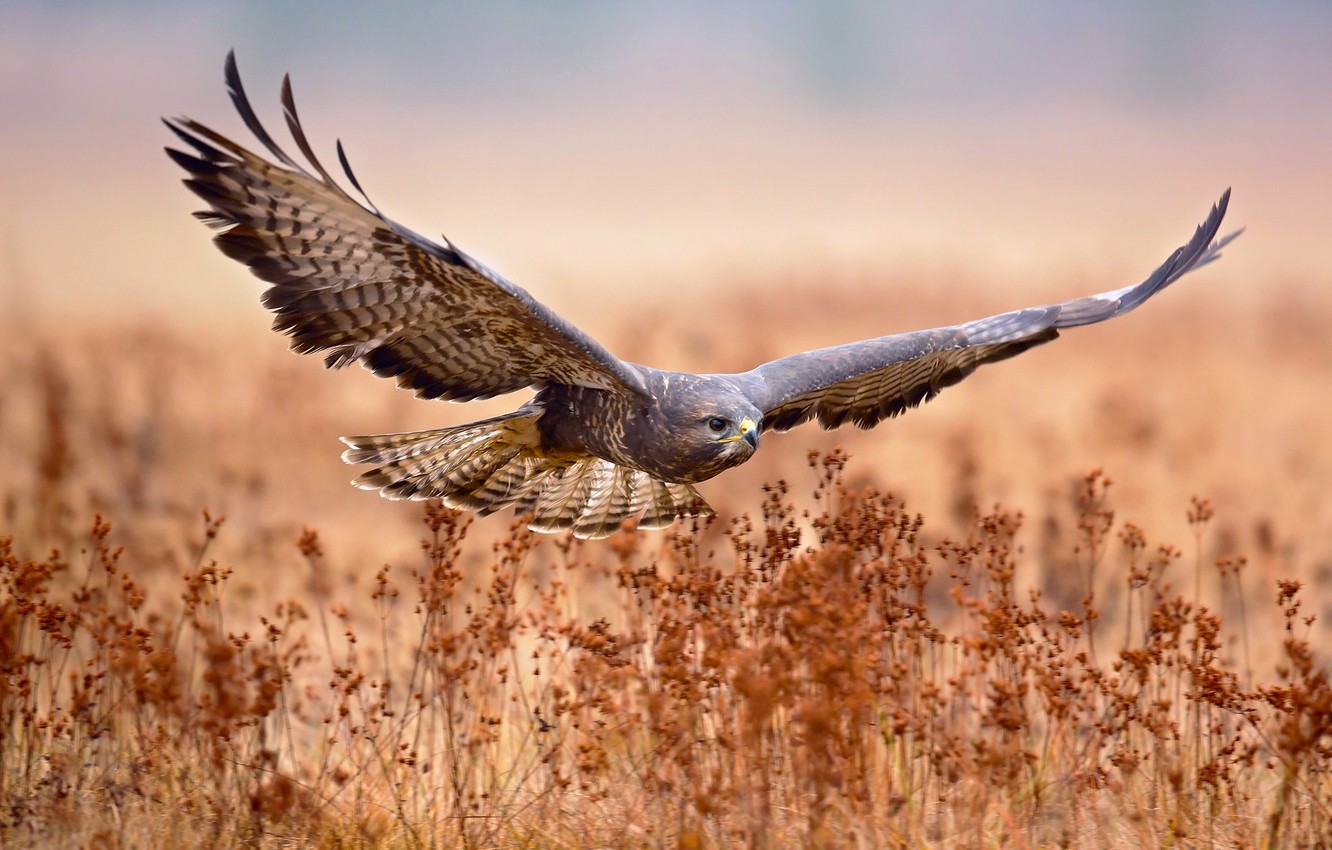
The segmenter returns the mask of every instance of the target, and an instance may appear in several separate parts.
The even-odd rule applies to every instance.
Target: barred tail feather
[[[543,532],[570,530],[579,538],[596,539],[615,533],[626,519],[641,515],[640,528],[665,528],[681,516],[710,515],[712,510],[692,486],[661,481],[640,470],[624,467],[596,457],[550,457],[541,453],[535,424],[538,413],[520,410],[512,414],[459,427],[398,434],[344,437],[349,447],[342,456],[346,462],[377,465],[353,481],[358,488],[378,490],[389,499],[440,499],[453,508],[474,510],[483,516],[507,508],[532,515],[530,528]]]

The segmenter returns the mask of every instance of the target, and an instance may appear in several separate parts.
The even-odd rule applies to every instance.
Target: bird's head
[[[670,387],[661,399],[661,409],[666,415],[663,431],[670,454],[671,480],[688,483],[705,480],[748,460],[757,449],[762,428],[762,412],[738,389],[726,382],[706,379],[686,382]]]

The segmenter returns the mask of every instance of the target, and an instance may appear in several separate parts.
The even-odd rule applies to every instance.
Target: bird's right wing
[[[1187,273],[1220,257],[1220,250],[1240,232],[1213,241],[1224,217],[1230,193],[1226,191],[1188,243],[1178,249],[1141,284],[1056,304],[1013,311],[954,326],[887,336],[798,354],[766,363],[747,373],[733,376],[764,415],[764,429],[787,430],[813,418],[828,430],[849,421],[865,429],[934,397],[943,388],[958,382],[981,365],[1009,358],[1031,347],[1057,338],[1059,329],[1100,322],[1128,312]]]
[[[244,92],[232,53],[227,56],[226,81],[233,102],[248,127],[279,163],[267,161],[199,123],[183,118],[167,124],[193,151],[166,151],[189,175],[184,183],[210,205],[197,216],[221,231],[214,240],[223,253],[249,266],[255,275],[271,284],[262,301],[276,316],[274,327],[293,336],[292,348],[299,352],[327,351],[326,365],[337,368],[357,361],[422,397],[464,401],[490,397],[546,382],[641,393],[645,388],[638,372],[525,292],[449,244],[437,244],[395,223],[341,189],[315,157],[297,117],[289,82],[284,80],[282,99],[287,125],[314,174],[286,154],[261,125]],[[350,184],[364,196],[338,143],[338,155]]]

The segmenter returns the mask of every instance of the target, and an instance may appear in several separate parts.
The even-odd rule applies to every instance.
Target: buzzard
[[[1131,310],[1187,273],[1212,261],[1236,234],[1215,240],[1227,206],[1228,189],[1190,240],[1140,284],[1057,304],[1023,309],[949,327],[891,335],[788,356],[737,374],[685,374],[622,361],[586,334],[447,240],[436,243],[390,220],[367,198],[338,143],[338,160],[359,201],[340,186],[315,155],[301,127],[287,77],[280,92],[286,123],[306,166],[289,156],[263,127],[245,95],[233,55],[227,55],[225,79],[233,104],[272,160],[257,155],[198,122],[183,118],[165,122],[190,149],[166,151],[188,174],[184,181],[210,208],[195,215],[218,231],[215,244],[270,285],[261,299],[297,352],[325,352],[325,365],[335,369],[357,362],[425,398],[468,402],[531,387],[536,394],[512,413],[457,427],[398,434],[346,437],[345,462],[370,466],[353,483],[393,499],[435,499],[485,515],[508,507],[529,516],[533,530],[570,530],[580,538],[606,537],[631,517],[643,528],[665,527],[680,517],[712,512],[693,486],[751,458],[766,430],[784,431],[811,420],[828,429],[850,422],[864,429],[928,400],[981,367],[1057,338],[1060,329],[1103,321]]]

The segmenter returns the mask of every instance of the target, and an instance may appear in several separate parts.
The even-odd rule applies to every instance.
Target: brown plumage
[[[344,461],[373,466],[353,483],[392,498],[434,498],[484,514],[507,508],[532,515],[531,527],[544,531],[571,529],[578,537],[604,537],[635,516],[640,527],[664,527],[680,516],[711,512],[692,486],[750,458],[764,429],[785,430],[815,418],[826,429],[850,421],[865,429],[927,400],[983,365],[1057,338],[1059,329],[1102,321],[1132,309],[1188,272],[1215,259],[1236,233],[1215,241],[1229,199],[1228,189],[1190,240],[1141,284],[1064,303],[1019,310],[951,327],[894,335],[793,355],[738,374],[689,375],[626,363],[514,285],[450,244],[431,241],[384,217],[365,196],[338,143],[338,159],[359,201],[340,187],[313,153],[297,116],[288,79],[280,95],[288,128],[308,168],[281,149],[256,118],[229,53],[224,74],[232,100],[247,126],[276,162],[266,160],[195,121],[180,119],[166,123],[192,149],[166,151],[188,174],[185,183],[210,206],[197,216],[217,230],[218,248],[270,284],[262,299],[298,353],[322,351],[330,368],[358,362],[423,397],[467,401],[532,387],[536,395],[512,414],[458,427],[403,434],[348,437]]]

